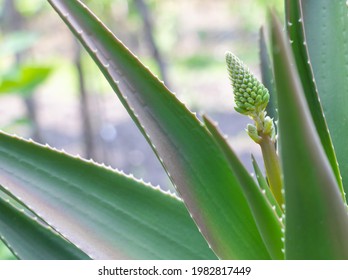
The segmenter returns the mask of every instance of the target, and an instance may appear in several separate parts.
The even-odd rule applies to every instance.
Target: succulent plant
[[[286,33],[273,13],[270,17],[271,53],[267,49],[265,37],[261,32],[260,48],[262,83],[257,80],[236,56],[228,53],[226,58],[238,112],[248,116],[255,122],[247,127],[248,134],[261,147],[266,171],[264,175],[253,158],[256,180],[247,171],[213,121],[205,115],[202,122],[183,105],[88,9],[83,3],[77,0],[47,0],[52,6],[90,54],[106,78],[159,159],[180,196],[170,194],[116,170],[5,133],[0,133],[0,237],[18,258],[25,259],[276,259],[348,259],[348,220],[345,193],[348,183],[348,149],[345,141],[348,129],[348,112],[345,107],[348,99],[348,56],[347,7],[345,1],[306,0],[286,1]]]

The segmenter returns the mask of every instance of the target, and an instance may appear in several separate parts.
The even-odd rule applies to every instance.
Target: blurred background
[[[66,151],[110,165],[166,189],[171,189],[171,184],[156,157],[93,62],[77,42],[62,21],[45,0],[0,0],[0,129],[12,134],[16,134]],[[116,0],[83,0],[90,8],[154,73],[163,79],[169,88],[193,111],[199,114],[206,113],[218,122],[221,128],[229,137],[229,142],[251,172],[250,154],[253,153],[262,165],[258,146],[249,139],[244,130],[249,121],[247,117],[237,114],[234,110],[233,96],[224,60],[225,51],[230,50],[242,59],[258,77],[259,76],[258,41],[260,27],[266,23],[267,7],[274,7],[281,13],[283,0]],[[0,245],[0,257],[3,250]]]

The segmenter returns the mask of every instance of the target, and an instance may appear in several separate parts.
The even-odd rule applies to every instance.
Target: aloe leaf
[[[1,199],[11,204],[14,208],[18,209],[22,212],[29,217],[38,221],[39,223],[44,224],[47,228],[49,225],[32,211],[28,208],[27,208],[25,204],[24,204],[16,197],[11,193],[7,191],[4,187],[0,185],[0,199]]]
[[[172,196],[121,173],[65,154],[34,143],[23,140],[1,133],[0,138],[0,183],[30,209],[43,219],[55,230],[94,259],[212,259],[216,258],[197,229],[184,206],[180,200]]]
[[[236,175],[241,185],[254,217],[262,237],[271,255],[272,259],[284,259],[284,254],[282,251],[284,245],[282,241],[283,236],[282,229],[282,224],[276,215],[275,210],[269,202],[265,195],[245,168],[225,139],[218,130],[215,124],[205,116],[203,116],[206,125],[210,132],[229,162],[231,168]]]
[[[285,37],[280,24],[273,14],[272,21],[272,39],[274,70],[278,96],[280,143],[280,153],[283,170],[285,192],[286,212],[285,224],[286,228],[285,241],[285,253],[286,259],[348,259],[348,220],[346,207],[341,195],[335,176],[322,146],[307,104],[288,41]]]
[[[2,241],[0,239],[0,260],[17,260],[17,256],[16,258],[14,255]]]
[[[268,200],[271,205],[273,206],[278,217],[281,218],[283,213],[271,190],[270,189],[265,177],[264,176],[261,171],[259,166],[256,161],[253,155],[252,156],[252,163],[256,176],[257,180],[262,191],[264,193]]]
[[[48,0],[64,21],[81,42],[99,67],[134,121],[150,144],[182,198],[203,235],[219,258],[226,259],[268,259],[269,255],[260,235],[252,215],[237,179],[230,171],[227,161],[202,123],[144,66],[139,61],[80,1],[58,0]]]
[[[6,201],[0,197],[0,235],[5,244],[7,244],[11,250],[19,259],[48,260],[56,260],[89,259],[88,256],[44,224],[43,224],[37,219],[26,214],[23,209],[19,209],[9,201]]]
[[[307,44],[308,40],[306,39],[307,35],[311,37],[312,36],[320,37],[326,42],[327,38],[324,37],[317,24],[317,8],[311,9],[311,13],[315,16],[315,23],[314,23],[315,34],[311,35],[312,30],[308,30],[310,34],[306,34],[304,26],[304,21],[307,21],[307,15],[304,15],[301,7],[300,0],[286,0],[285,6],[286,10],[286,25],[290,43],[303,89],[311,115],[323,146],[332,168],[341,191],[343,199],[345,200],[345,196],[342,183],[342,179],[338,165],[337,159],[323,111],[320,101],[317,88],[317,83],[321,83],[320,79],[315,81],[308,52]],[[315,49],[322,47],[319,45],[315,45]],[[314,6],[317,6],[317,1],[313,1]],[[332,92],[330,92],[330,98],[332,98]],[[315,44],[321,44],[320,42]]]
[[[274,82],[274,77],[271,60],[270,59],[266,42],[265,37],[264,30],[265,29],[261,28],[259,34],[260,64],[261,70],[261,74],[262,82],[267,89],[268,89],[270,96],[270,98],[266,108],[267,113],[270,117],[274,119],[278,119],[277,115],[276,96],[276,90]]]

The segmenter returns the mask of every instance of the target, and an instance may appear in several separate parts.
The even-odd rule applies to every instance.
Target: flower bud
[[[236,106],[235,108],[237,112],[246,115],[257,115],[265,109],[269,101],[269,92],[264,86],[249,70],[236,56],[229,52],[226,52],[226,59],[230,80],[231,80],[234,93],[234,97]]]
[[[273,120],[268,116],[266,116],[264,120],[264,128],[263,132],[266,134],[270,135],[272,131],[273,127]]]
[[[254,125],[250,124],[248,124],[246,130],[248,134],[256,143],[260,143],[262,140],[262,138],[258,135],[258,131],[256,127]]]

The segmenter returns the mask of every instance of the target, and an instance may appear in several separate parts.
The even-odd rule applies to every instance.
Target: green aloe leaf
[[[0,197],[0,234],[1,238],[10,248],[14,255],[21,259],[29,259],[38,260],[47,259],[56,260],[89,259],[88,256],[73,245],[37,219],[26,214],[24,210],[16,207],[14,204]]]
[[[0,260],[17,260],[17,259],[14,255],[2,241],[0,239]]]
[[[270,257],[259,233],[253,217],[236,178],[231,172],[227,162],[220,150],[202,123],[139,61],[80,1],[60,0],[48,0],[64,21],[81,42],[95,61],[129,113],[132,118],[152,147],[189,210],[196,223],[214,251],[222,259],[266,259]]]
[[[335,152],[320,102],[316,82],[314,78],[313,72],[309,58],[306,35],[310,37],[314,35],[314,36],[323,38],[323,42],[327,39],[321,32],[317,24],[317,8],[311,10],[311,12],[315,18],[314,28],[315,33],[312,35],[313,30],[308,30],[307,35],[305,34],[304,23],[304,17],[301,5],[300,0],[286,0],[285,6],[286,10],[286,21],[287,30],[297,68],[309,109],[326,154],[331,165],[341,190],[342,196],[345,199],[341,176]],[[316,6],[318,2],[313,0],[312,3]],[[321,84],[321,76],[317,83]],[[315,49],[322,46],[318,45],[315,45]],[[330,92],[330,98],[332,98],[332,92]],[[306,23],[307,21],[307,15],[305,15]],[[321,44],[319,41],[315,44]],[[323,3],[328,1],[320,1]],[[337,69],[333,67],[329,69]]]
[[[282,163],[284,179],[286,210],[285,227],[286,225],[285,244],[286,259],[348,259],[348,220],[346,207],[341,195],[335,176],[322,146],[309,110],[304,94],[288,41],[285,37],[280,24],[273,14],[272,21],[272,39],[274,68],[278,97],[280,141],[280,154]]]
[[[68,240],[77,246],[92,258],[99,259],[212,259],[216,258],[197,229],[184,206],[180,200],[172,196],[121,173],[65,154],[40,145],[0,133],[0,183],[10,193],[18,198],[48,224]]]
[[[6,190],[6,188],[0,185],[0,198],[5,201],[11,204],[11,206],[15,207],[16,209],[20,209],[21,213],[22,212],[29,217],[30,217],[38,221],[39,223],[44,224],[47,226],[49,226],[49,225],[32,211],[16,197],[11,193]]]
[[[348,38],[347,25],[348,27],[347,5],[346,1],[340,0],[327,1],[323,0],[307,0],[305,1],[300,1],[302,12],[306,41],[318,91],[325,115],[337,156],[338,161],[342,176],[343,184],[345,187],[345,192],[348,192],[348,146],[346,142],[348,135],[348,112],[347,108],[348,98],[347,91],[348,93]]]
[[[232,170],[236,175],[243,189],[244,194],[248,202],[262,237],[271,255],[272,259],[284,259],[284,253],[282,252],[284,245],[282,241],[283,235],[282,230],[283,226],[275,212],[276,208],[271,205],[265,195],[245,168],[231,148],[225,139],[218,130],[215,124],[205,116],[203,116],[206,125],[228,161]]]
[[[276,90],[274,82],[274,76],[272,66],[265,38],[264,30],[265,29],[261,28],[259,34],[260,64],[261,70],[261,74],[262,82],[267,89],[268,89],[270,96],[270,98],[268,104],[266,108],[267,114],[272,118],[277,120],[278,119],[277,115],[276,96]]]

